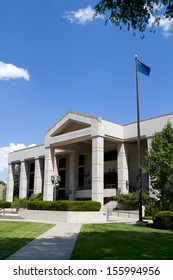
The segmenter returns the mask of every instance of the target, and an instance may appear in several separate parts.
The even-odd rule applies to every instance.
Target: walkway
[[[66,260],[70,259],[71,254],[73,250],[79,232],[81,227],[81,224],[73,224],[61,223],[57,223],[54,227],[49,230],[41,235],[40,236],[23,247],[15,253],[6,259],[9,260]]]

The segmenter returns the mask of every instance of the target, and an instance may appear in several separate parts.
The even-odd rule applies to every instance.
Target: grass
[[[71,257],[72,260],[173,260],[173,231],[160,230],[152,228],[123,224],[117,224],[89,224],[83,225]]]
[[[0,221],[0,260],[5,259],[9,256],[28,243],[37,237],[41,234],[49,229],[54,225],[50,224],[41,223],[27,222],[7,221]]]

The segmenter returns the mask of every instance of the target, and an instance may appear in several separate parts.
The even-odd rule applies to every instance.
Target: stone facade
[[[45,140],[43,145],[33,147],[13,152],[9,156],[9,166],[7,190],[7,200],[12,202],[14,193],[14,179],[16,171],[20,172],[18,188],[19,198],[28,197],[33,193],[43,193],[44,200],[49,200],[68,199],[72,200],[79,199],[91,199],[96,201],[100,201],[103,205],[106,198],[117,195],[117,193],[125,193],[137,189],[138,185],[137,180],[138,171],[137,164],[137,127],[136,123],[121,125],[101,119],[102,118],[73,112],[69,112],[53,126],[49,129],[45,135]],[[141,162],[145,165],[145,152],[154,133],[160,132],[170,119],[173,124],[173,114],[166,115],[141,121],[140,125],[141,135]],[[142,186],[146,191],[149,187],[149,180],[146,176],[142,176]],[[60,176],[61,180],[57,188],[52,180],[52,176]]]

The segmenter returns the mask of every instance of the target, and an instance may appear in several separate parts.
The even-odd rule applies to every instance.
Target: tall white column
[[[94,137],[92,140],[92,200],[101,202],[102,206],[103,205],[104,193],[104,139],[105,138],[97,136],[99,137]]]
[[[8,166],[8,177],[7,188],[6,197],[6,201],[11,201],[9,202],[13,201],[14,184],[14,164],[10,163]]]
[[[27,197],[28,181],[28,176],[27,171],[28,173],[27,163],[25,161],[21,161],[20,177],[19,195],[20,198],[25,198]]]
[[[120,143],[118,146],[117,152],[118,152],[117,162],[118,178],[118,189],[119,189],[121,193],[128,193],[127,184],[127,183],[129,180],[128,162],[127,147],[125,143]]]
[[[39,158],[36,158],[35,161],[35,169],[34,184],[34,192],[35,194],[43,192],[42,191],[42,176],[41,167],[41,163]]]
[[[54,149],[49,147],[45,149],[45,164],[44,181],[44,187],[43,196],[43,200],[48,200],[52,201],[53,199],[53,186],[51,180],[51,176],[54,175]]]
[[[70,193],[69,196],[69,200],[74,200],[75,198],[75,194],[77,183],[77,169],[78,157],[77,159],[78,152],[76,155],[76,152],[71,152],[70,155],[70,168],[69,185],[69,189]]]

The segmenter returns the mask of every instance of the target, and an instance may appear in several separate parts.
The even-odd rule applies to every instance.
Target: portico
[[[126,183],[128,180],[128,171],[126,165],[126,172],[123,171],[124,162],[127,163],[127,153],[122,152],[122,147],[117,154],[117,149],[119,146],[124,147],[122,140],[122,131],[121,126],[114,124],[112,125],[118,127],[119,131],[119,138],[116,134],[115,140],[110,134],[105,135],[103,120],[101,118],[73,113],[69,113],[48,131],[45,138],[45,175],[44,184],[46,187],[44,191],[44,200],[52,200],[53,196],[50,178],[52,174],[60,175],[61,181],[59,185],[57,199],[61,199],[67,197],[70,199],[90,199],[99,201],[103,204],[104,197],[116,196],[118,189],[118,184],[123,189],[118,192],[127,192],[126,187]],[[121,184],[118,183],[118,178],[120,178]]]

